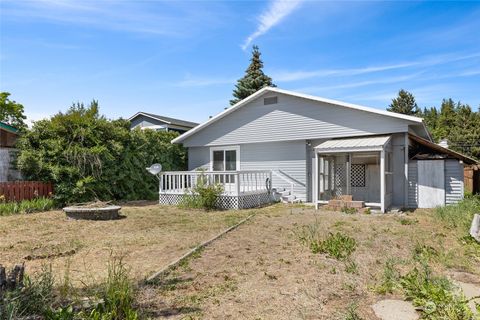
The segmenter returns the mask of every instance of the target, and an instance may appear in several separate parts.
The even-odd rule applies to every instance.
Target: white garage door
[[[433,208],[439,206],[443,206],[445,203],[445,188],[444,165],[444,160],[418,160],[418,208]]]

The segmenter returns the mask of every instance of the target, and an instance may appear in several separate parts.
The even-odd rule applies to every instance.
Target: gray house
[[[160,202],[174,204],[194,186],[200,175],[224,186],[224,193],[221,198],[221,205],[230,208],[247,208],[271,201],[272,192],[289,201],[313,202],[317,207],[343,195],[349,195],[366,206],[376,208],[384,212],[393,208],[433,207],[459,201],[463,196],[463,164],[476,162],[455,152],[434,144],[421,118],[399,114],[269,87],[259,91],[173,140],[172,143],[181,143],[188,148],[189,172],[165,172],[161,174],[160,193]]]
[[[184,133],[198,125],[198,123],[172,118],[154,114],[143,112],[138,112],[127,120],[129,120],[131,124],[129,128],[133,129],[138,127],[142,129],[151,129],[159,131],[173,131],[181,133]]]

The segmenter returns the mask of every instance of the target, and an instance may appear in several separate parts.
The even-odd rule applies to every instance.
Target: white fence
[[[224,195],[237,196],[267,192],[272,180],[272,175],[271,171],[255,170],[253,171],[185,171],[163,172],[160,175],[160,186],[159,190],[161,194],[186,194],[191,190],[199,183],[204,183],[209,185],[218,184],[222,186]]]

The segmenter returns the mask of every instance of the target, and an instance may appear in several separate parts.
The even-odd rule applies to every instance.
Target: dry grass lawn
[[[16,216],[0,217],[0,264],[9,265],[26,261],[28,271],[37,270],[43,265],[51,263],[56,274],[61,278],[67,268],[75,282],[82,281],[88,283],[105,275],[107,263],[111,254],[122,255],[135,280],[141,280],[183,254],[192,247],[210,238],[254,212],[257,216],[213,243],[154,284],[139,285],[136,304],[142,317],[157,319],[360,319],[347,316],[347,309],[356,306],[356,313],[363,319],[376,319],[370,306],[377,301],[389,297],[404,299],[399,293],[383,294],[378,292],[388,260],[403,272],[411,269],[419,255],[426,259],[436,273],[448,276],[459,281],[480,285],[480,246],[461,239],[457,230],[450,229],[428,211],[422,210],[407,214],[369,215],[322,211],[300,206],[285,206],[281,204],[254,210],[214,212],[191,211],[155,205],[122,208],[123,219],[112,221],[79,221],[67,219],[61,211]],[[348,261],[340,261],[320,253],[314,253],[300,238],[312,229],[320,239],[337,232],[354,238],[357,245]]]
[[[124,261],[131,269],[132,277],[136,280],[142,279],[161,268],[196,245],[208,239],[247,216],[249,211],[204,212],[183,210],[172,207],[153,205],[146,206],[126,206],[120,211],[124,218],[111,221],[70,220],[60,211],[0,217],[0,264],[8,266],[25,262],[29,273],[39,270],[43,265],[51,264],[57,279],[64,277],[65,270],[69,270],[70,278],[78,285],[79,281],[89,284],[106,276],[107,264],[111,255],[123,256]]]
[[[143,312],[150,318],[187,319],[355,319],[347,317],[347,308],[357,306],[356,313],[364,319],[377,319],[370,306],[386,296],[376,292],[375,288],[382,282],[386,261],[391,259],[401,271],[412,268],[415,253],[425,255],[435,272],[476,284],[480,284],[480,245],[464,245],[454,231],[445,227],[428,212],[419,210],[407,215],[349,215],[337,212],[316,211],[308,208],[274,206],[258,210],[258,214],[251,220],[205,249],[202,253],[174,271],[156,284],[142,287],[138,299]],[[316,226],[319,234],[326,237],[329,232],[347,234],[357,241],[357,248],[351,258],[354,264],[330,258],[324,254],[314,253],[299,240],[305,226]]]

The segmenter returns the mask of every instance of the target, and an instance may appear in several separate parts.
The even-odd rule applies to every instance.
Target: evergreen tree
[[[387,109],[389,111],[409,115],[420,115],[420,110],[417,105],[414,96],[409,92],[405,90],[401,89],[398,94],[398,98],[392,99],[392,102]]]
[[[257,45],[253,46],[251,62],[249,66],[245,72],[245,74],[242,78],[238,80],[233,91],[233,95],[234,99],[230,100],[230,104],[233,105],[242,100],[261,89],[265,87],[270,86],[275,87],[270,77],[264,74],[263,70],[263,63],[260,57],[261,54]]]

